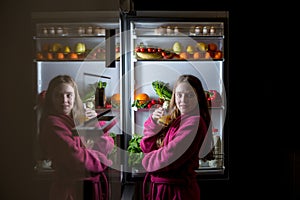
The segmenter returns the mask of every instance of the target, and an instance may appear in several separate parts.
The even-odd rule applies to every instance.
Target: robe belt
[[[183,184],[188,184],[189,182],[187,178],[171,178],[161,177],[157,177],[151,176],[151,182],[155,183],[168,184],[178,184],[176,185]]]
[[[187,177],[185,178],[172,178],[160,177],[156,177],[152,175],[149,174],[151,173],[147,173],[145,177],[144,176],[143,187],[142,192],[143,200],[147,200],[148,198],[146,192],[146,183],[147,181],[149,176],[150,176],[151,184],[150,182],[149,194],[151,194],[153,189],[153,185],[156,184],[165,184],[182,185],[187,185],[191,184],[192,181],[190,181],[194,179],[192,178]]]

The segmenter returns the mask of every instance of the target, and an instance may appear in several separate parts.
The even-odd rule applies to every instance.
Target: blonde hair
[[[193,75],[186,74],[179,76],[179,77],[175,83],[173,89],[172,95],[170,103],[170,108],[168,109],[172,110],[171,117],[172,120],[176,119],[180,114],[180,112],[176,105],[175,100],[175,91],[178,85],[183,82],[186,82],[191,85],[195,92],[196,93],[198,102],[200,114],[203,118],[208,128],[209,126],[210,128],[211,118],[210,113],[207,101],[206,94],[201,81],[195,76]]]
[[[63,84],[67,84],[71,86],[74,90],[75,97],[74,102],[74,106],[72,110],[72,112],[73,118],[75,123],[81,123],[84,115],[84,111],[83,104],[81,98],[79,94],[78,88],[76,83],[72,77],[68,75],[59,75],[55,77],[50,81],[50,82],[47,89],[45,98],[45,102],[43,106],[42,119],[48,115],[54,112],[54,107],[53,103],[52,98],[54,94],[55,88]]]
[[[211,131],[210,125],[211,121],[211,118],[209,109],[208,105],[205,91],[203,87],[202,83],[196,76],[188,74],[184,74],[180,76],[179,76],[174,85],[171,99],[170,101],[169,110],[171,110],[171,120],[170,125],[175,119],[181,115],[181,114],[175,103],[175,91],[177,87],[180,83],[185,82],[189,83],[196,93],[199,107],[200,115],[204,120],[208,129],[209,134]],[[162,146],[163,146],[163,142],[165,135],[168,130],[169,125],[168,127],[163,128],[160,132],[156,142],[158,148]]]

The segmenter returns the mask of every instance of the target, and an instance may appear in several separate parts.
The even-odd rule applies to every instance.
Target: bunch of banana
[[[137,54],[138,58],[145,59],[158,59],[162,58],[162,54],[159,52],[152,53],[144,52],[136,52],[136,56]]]

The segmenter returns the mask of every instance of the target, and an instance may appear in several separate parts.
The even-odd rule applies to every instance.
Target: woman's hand
[[[158,124],[159,117],[160,118],[163,116],[164,112],[164,108],[160,107],[159,107],[153,111],[152,115],[152,119]]]
[[[90,108],[86,108],[85,111],[85,115],[87,119],[95,118],[97,115],[96,111]]]

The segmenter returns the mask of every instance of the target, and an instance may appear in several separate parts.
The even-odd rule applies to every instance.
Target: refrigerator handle
[[[106,29],[105,38],[106,38],[105,42],[106,50],[106,67],[110,68],[115,67],[116,67],[115,60],[116,53],[115,52],[115,34],[115,29]]]

